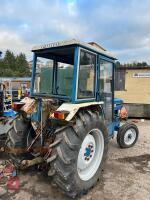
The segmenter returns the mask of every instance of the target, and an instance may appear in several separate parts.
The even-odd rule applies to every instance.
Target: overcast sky
[[[30,51],[33,45],[56,41],[59,40],[76,38],[86,42],[93,41],[98,43],[108,50],[114,53],[121,62],[144,61],[150,63],[150,0],[83,0],[0,0],[0,50],[4,51],[8,48],[16,53],[21,52],[27,53],[26,54],[29,59],[33,55]]]

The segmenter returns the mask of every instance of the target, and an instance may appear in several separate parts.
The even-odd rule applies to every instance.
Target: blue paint
[[[100,62],[99,55],[97,55],[97,73],[96,78],[97,76],[97,81],[96,94],[96,101],[100,101]]]
[[[13,111],[15,110],[10,109],[8,110],[3,112],[3,116],[6,117],[12,117],[16,116],[17,112]]]
[[[72,103],[75,103],[76,101],[77,86],[76,82],[77,84],[77,77],[78,65],[79,53],[79,49],[78,45],[75,49],[74,54],[74,73],[73,71],[74,74],[72,88]]]
[[[107,127],[109,135],[109,136],[113,136],[114,132],[114,122],[110,122],[108,126]]]
[[[123,104],[123,100],[119,98],[114,98],[114,104],[118,105],[116,104],[120,105]]]
[[[88,157],[90,156],[91,152],[91,148],[86,148],[85,156]]]
[[[42,101],[42,100],[40,97],[37,102],[36,109],[36,111],[32,113],[31,118],[32,121],[37,121],[37,122],[41,121],[41,111],[42,105],[41,107]]]
[[[120,121],[119,112],[121,109],[123,105],[123,100],[121,99],[116,98],[112,101],[114,102],[114,106],[113,119],[113,127],[114,131],[118,131],[118,130],[120,126]]]
[[[98,84],[98,55],[96,55],[96,60],[95,73],[95,83],[94,87],[95,85],[94,89],[95,97],[95,101],[97,98],[97,93],[99,85]]]

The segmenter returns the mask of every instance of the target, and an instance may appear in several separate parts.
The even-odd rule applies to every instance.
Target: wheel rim
[[[124,136],[124,143],[127,145],[132,145],[134,142],[136,138],[136,131],[132,128],[128,130],[127,130]]]
[[[77,164],[77,168],[78,174],[81,180],[87,181],[92,178],[97,171],[99,167],[103,156],[104,148],[104,140],[103,135],[101,131],[97,129],[94,129],[88,133],[84,139],[81,146],[78,156]]]

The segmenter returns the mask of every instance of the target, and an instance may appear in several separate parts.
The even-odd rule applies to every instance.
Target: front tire
[[[139,131],[137,127],[134,123],[133,123],[130,122],[126,123],[120,127],[117,135],[117,142],[121,149],[122,148],[129,148],[133,146],[135,146],[133,145],[137,142],[139,134]]]
[[[92,187],[96,184],[97,180],[99,180],[108,149],[108,134],[107,129],[104,124],[98,112],[95,111],[93,112],[89,110],[87,111],[81,111],[77,114],[74,126],[69,126],[57,133],[56,140],[62,140],[53,150],[52,156],[56,156],[56,159],[51,163],[51,167],[48,173],[53,175],[52,181],[53,185],[58,186],[62,192],[71,197],[75,197],[78,195],[85,193]]]

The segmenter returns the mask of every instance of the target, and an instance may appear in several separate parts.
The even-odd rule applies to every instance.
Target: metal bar
[[[112,67],[112,72],[113,70],[112,75],[112,121],[114,121],[114,87],[115,89],[114,85],[115,81],[114,83],[115,79],[115,76],[114,78],[115,72],[115,65],[113,62]]]
[[[98,54],[97,59],[97,91],[96,100],[99,101],[100,101],[100,58]]]
[[[77,79],[77,74],[78,62],[79,56],[78,55],[79,49],[78,45],[75,49],[74,54],[74,70],[73,74],[74,74],[73,80],[72,91],[72,101],[73,103],[76,101],[76,97],[77,83],[76,85]]]
[[[32,95],[34,90],[34,84],[36,72],[36,65],[37,57],[35,53],[33,55],[33,60],[32,69],[32,73],[31,84],[30,91],[30,95]]]
[[[30,145],[27,149],[27,151],[30,151],[31,148],[34,144],[41,134],[41,130],[43,126],[43,124],[41,128],[41,125],[38,129],[37,127],[36,133],[37,135],[36,136],[32,141]]]
[[[58,95],[53,95],[49,94],[51,95],[46,94],[42,94],[38,93],[40,94],[32,94],[31,98],[32,97],[40,97],[51,98],[55,98],[59,99],[57,98],[61,99],[65,100],[63,99],[69,100],[72,98],[68,96]]]

